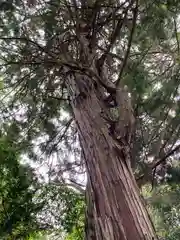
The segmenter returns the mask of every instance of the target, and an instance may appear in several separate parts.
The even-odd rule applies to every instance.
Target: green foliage
[[[40,227],[34,216],[42,207],[42,201],[36,204],[33,202],[33,198],[36,191],[37,183],[33,181],[35,181],[34,176],[32,170],[28,167],[21,165],[18,160],[18,155],[11,145],[5,140],[1,138],[0,141],[0,173],[1,177],[0,184],[0,239],[23,239],[30,233],[34,231]]]
[[[84,223],[84,212],[85,208],[84,203],[84,198],[78,194],[74,192],[67,189],[67,195],[65,198],[66,204],[66,208],[64,212],[63,220],[62,221],[62,225],[67,232],[73,232],[74,230],[75,227],[77,229],[75,230],[81,232],[83,231]]]
[[[65,239],[66,240],[82,240],[83,238],[84,229],[81,227],[79,230],[79,227],[74,227],[71,233],[69,234],[68,235]]]
[[[41,192],[38,196],[38,198],[43,199],[44,199],[45,203],[44,207],[42,210],[41,215],[47,217],[43,220],[48,224],[52,221],[54,226],[54,231],[59,230],[60,232],[64,232],[68,234],[79,234],[78,236],[82,237],[83,236],[84,228],[84,213],[85,207],[84,196],[80,194],[76,191],[72,189],[62,185],[57,186],[53,184],[45,184],[43,188],[41,188]]]
[[[143,192],[144,195],[150,211],[153,221],[154,221],[157,232],[160,237],[163,237],[168,240],[172,240],[179,239],[180,235],[179,223],[180,219],[180,205],[179,201],[180,193],[180,189],[179,184],[174,184],[170,185],[168,184],[164,184],[157,187],[151,192],[151,187],[147,186],[144,187]]]

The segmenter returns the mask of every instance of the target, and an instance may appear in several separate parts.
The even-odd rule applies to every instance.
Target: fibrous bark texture
[[[99,96],[100,95],[93,86],[89,91],[87,95],[73,105],[73,109],[80,137],[80,141],[84,156],[89,182],[88,189],[88,205],[90,201],[92,206],[89,206],[89,218],[91,218],[93,222],[89,219],[86,230],[86,239],[89,240],[95,239],[100,240],[147,240],[157,239],[155,233],[154,229],[146,209],[142,201],[131,169],[129,164],[130,160],[130,147],[125,145],[117,146],[116,142],[112,137],[109,131],[108,126],[101,113],[105,111],[105,107]],[[88,230],[88,224],[94,227],[95,234],[92,234],[92,228]]]

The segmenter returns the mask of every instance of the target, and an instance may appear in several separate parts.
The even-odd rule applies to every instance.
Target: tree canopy
[[[69,233],[67,240],[83,238],[84,208],[85,168],[80,147],[76,123],[70,102],[72,101],[67,82],[67,75],[74,73],[90,77],[103,86],[103,93],[107,98],[113,95],[113,89],[116,84],[126,85],[132,101],[132,105],[136,121],[134,133],[134,143],[132,151],[132,165],[137,182],[142,189],[143,194],[149,194],[147,200],[150,205],[150,211],[155,212],[157,227],[159,234],[170,239],[178,239],[179,229],[179,219],[178,204],[180,171],[179,167],[180,133],[180,30],[180,2],[176,0],[166,1],[159,0],[155,1],[145,0],[120,1],[110,0],[104,1],[92,0],[88,1],[66,0],[41,0],[31,1],[12,0],[0,2],[0,87],[1,129],[2,135],[8,137],[8,143],[2,141],[0,148],[1,161],[0,170],[3,177],[0,186],[6,210],[0,210],[0,232],[12,234],[12,219],[16,218],[17,227],[13,227],[13,234],[17,234],[20,227],[23,234],[34,229],[38,230],[37,223],[31,215],[40,210],[49,216],[53,216],[54,225]],[[20,165],[16,153],[27,157],[32,160],[38,167],[44,165],[47,171],[46,178],[46,183],[40,184],[30,169]],[[92,63],[86,61],[86,49],[82,49],[82,43],[78,29],[83,29],[89,39],[92,56]],[[100,72],[93,72],[94,58],[97,58],[97,69],[106,72],[106,81],[102,82],[100,78]],[[33,199],[37,189],[41,189],[39,194],[43,200],[38,209]],[[66,211],[60,216],[61,210],[57,211],[58,207],[62,206],[63,201]],[[116,116],[117,108],[110,108],[111,114]],[[78,225],[74,224],[77,217],[79,221]],[[84,57],[80,52],[84,50]],[[149,190],[149,184],[153,190]],[[47,219],[48,224],[52,221]]]

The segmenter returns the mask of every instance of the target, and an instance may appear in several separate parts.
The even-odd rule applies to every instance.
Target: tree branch
[[[166,155],[155,163],[153,164],[152,169],[156,168],[157,166],[164,162],[167,158],[171,156],[180,149],[180,144],[178,145],[173,149],[169,151]]]
[[[123,58],[120,56],[116,54],[109,51],[110,52],[106,53],[106,49],[105,49],[102,47],[98,45],[97,44],[97,48],[105,53],[110,56],[117,59],[117,60],[122,61],[123,61]]]
[[[50,98],[55,99],[59,101],[68,101],[69,99],[68,98],[58,97],[50,95],[47,96]]]
[[[71,182],[69,183],[65,183],[70,187],[72,187],[78,191],[83,195],[85,195],[85,190],[83,188],[84,186],[83,185],[78,183],[71,179],[69,179],[67,180]]]
[[[180,46],[178,34],[177,27],[177,23],[175,19],[176,18],[173,18],[174,22],[174,25],[175,29],[174,29],[177,43],[177,45],[178,55],[180,52]]]
[[[99,67],[102,67],[103,66],[108,54],[110,51],[120,33],[122,27],[127,17],[128,11],[131,6],[134,2],[134,0],[131,1],[131,2],[126,8],[122,14],[124,14],[124,18],[123,19],[121,18],[119,19],[113,32],[111,35],[110,40],[110,42],[104,54],[100,57],[98,61],[99,63]]]
[[[128,43],[127,48],[127,50],[123,61],[122,66],[120,70],[120,71],[116,84],[116,86],[118,86],[121,80],[122,75],[127,63],[128,58],[130,51],[132,43],[133,37],[135,31],[136,23],[138,12],[138,0],[136,0],[136,6],[134,10],[133,18],[132,27]]]
[[[157,166],[158,166],[164,162],[164,160],[165,162],[167,158],[171,156],[180,149],[180,144],[178,144],[175,148],[169,151],[166,155],[151,166],[151,171],[157,168]],[[143,174],[135,180],[137,181],[137,182],[143,179],[143,178],[147,175]]]
[[[28,42],[38,47],[40,50],[49,54],[48,50],[47,52],[45,48],[36,42],[32,40],[25,37],[0,37],[0,40],[5,40],[3,41],[12,40],[16,40],[21,41]]]

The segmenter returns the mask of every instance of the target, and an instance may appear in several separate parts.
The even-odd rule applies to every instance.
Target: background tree
[[[34,239],[38,240],[43,239],[49,235],[53,240],[53,235],[62,236],[62,232],[67,233],[74,234],[75,230],[82,238],[84,231],[83,227],[84,221],[84,196],[71,189],[64,186],[60,186],[44,183],[40,183],[32,168],[19,162],[20,158],[16,150],[7,139],[7,137],[1,137],[0,142],[0,154],[1,158],[0,165],[0,172],[1,176],[0,187],[0,233],[1,239]]]
[[[35,176],[32,169],[19,163],[17,155],[15,151],[5,139],[1,138],[0,141],[0,173],[1,177],[0,186],[0,235],[1,239],[24,239],[31,233],[35,231],[39,231],[46,227],[44,224],[37,221],[36,214],[42,209],[43,205],[43,201],[39,201],[35,203],[33,200],[36,190],[38,183],[35,179]]]

